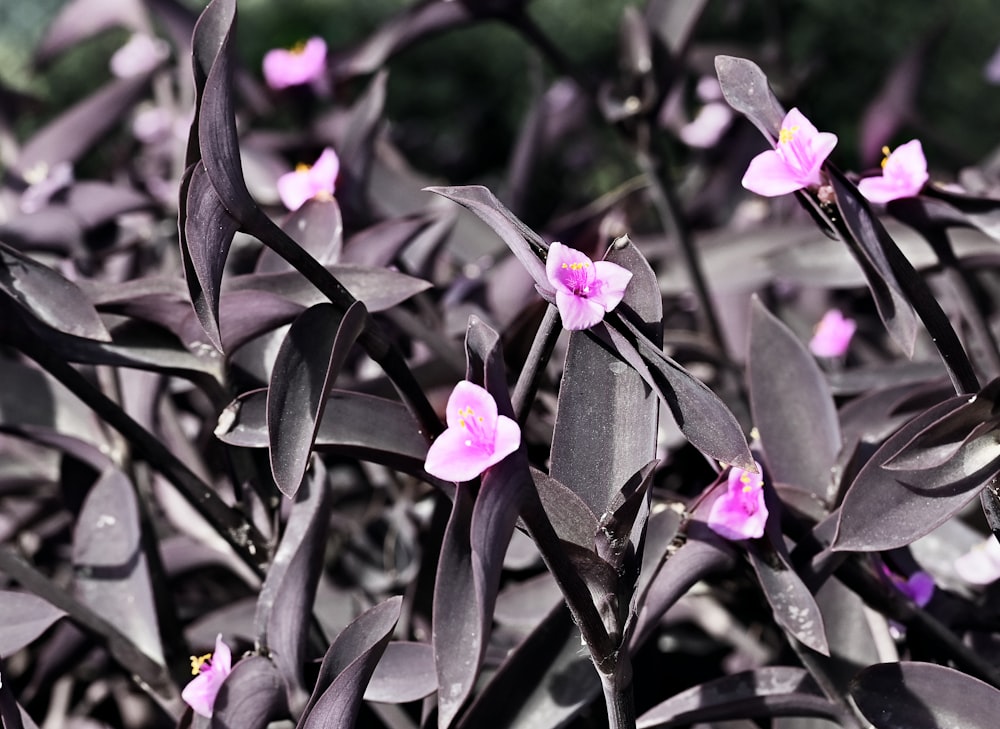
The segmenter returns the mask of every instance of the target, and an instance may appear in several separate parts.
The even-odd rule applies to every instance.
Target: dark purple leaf
[[[61,9],[49,26],[35,51],[36,62],[44,63],[81,42],[109,29],[123,27],[133,31],[149,33],[150,29],[146,12],[140,0],[70,0]]]
[[[224,267],[232,241],[239,224],[229,213],[213,187],[203,163],[196,163],[186,174],[181,184],[179,220],[181,250],[186,280],[191,300],[200,323],[213,345],[221,351],[222,343],[219,328],[219,299]]]
[[[30,593],[2,590],[0,594],[0,612],[5,616],[0,626],[0,656],[10,656],[32,642],[41,635],[54,623],[66,614],[63,610],[55,607],[44,600]]]
[[[426,215],[415,215],[386,221],[365,229],[352,236],[345,245],[341,259],[343,263],[378,268],[388,266],[409,243],[432,223],[434,219]]]
[[[421,699],[437,690],[433,649],[429,644],[412,642],[389,642],[384,653],[375,669],[364,695],[364,700],[388,703],[404,703]]]
[[[554,478],[540,471],[532,469],[534,482],[546,513],[559,537],[566,541],[588,549],[594,549],[594,539],[600,527],[597,517],[588,505],[571,489]]]
[[[425,189],[461,204],[490,226],[503,240],[529,273],[536,284],[545,288],[550,288],[544,265],[538,256],[548,249],[543,240],[508,210],[487,188],[479,186],[463,186],[461,187],[429,187]]]
[[[558,406],[552,439],[550,474],[580,496],[594,514],[605,514],[615,493],[640,469],[654,458],[658,416],[658,401],[639,373],[584,331],[571,333],[559,395]],[[655,276],[640,252],[627,239],[624,247],[613,246],[607,259],[632,271],[633,275],[620,306],[630,308],[645,325],[658,332],[662,315],[662,304]]]
[[[235,104],[233,99],[231,46],[236,20],[236,0],[214,0],[203,13],[195,29],[196,82],[205,62],[214,50],[214,55],[204,82],[196,121],[198,146],[206,173],[223,206],[235,219],[244,222],[252,219],[259,211],[247,188],[243,177],[235,118]]]
[[[728,676],[695,686],[662,702],[638,717],[636,726],[641,729],[681,727],[696,723],[721,721],[742,718],[764,718],[778,716],[797,716],[820,717],[835,720],[842,719],[842,710],[825,698],[807,671],[797,667],[771,666]]]
[[[991,433],[963,444],[950,459],[939,465],[919,470],[886,469],[884,464],[922,431],[970,403],[970,396],[957,396],[931,407],[910,420],[884,443],[857,475],[844,499],[833,549],[841,551],[875,551],[901,547],[928,533],[952,516],[978,495],[981,488],[1000,471],[1000,449]]]
[[[129,187],[114,185],[96,181],[82,181],[74,184],[69,188],[65,202],[72,212],[76,215],[84,229],[91,229],[110,221],[122,214],[152,207],[155,203],[151,198]]]
[[[363,394],[340,390],[333,390],[323,414],[315,441],[315,446],[336,454],[379,463],[425,478],[430,478],[423,470],[428,445],[417,424],[404,406],[400,403]],[[263,448],[268,446],[266,419],[266,390],[259,390],[242,396],[233,402],[220,417],[220,423],[215,433],[224,443],[245,447]]]
[[[657,33],[670,52],[676,56],[681,55],[688,45],[691,36],[707,4],[707,0],[698,0],[683,2],[675,0],[651,0],[646,7],[647,21],[651,29]]]
[[[111,337],[96,311],[85,295],[76,285],[49,268],[0,243],[0,291],[26,309],[41,322],[59,331],[79,337],[110,343]]]
[[[30,172],[47,171],[59,162],[74,162],[104,135],[117,126],[126,111],[132,107],[145,92],[149,79],[148,74],[112,81],[96,92],[86,97],[33,135],[23,148],[17,162],[17,170],[23,175]]]
[[[381,126],[386,94],[388,71],[383,68],[375,75],[359,98],[350,109],[346,134],[338,151],[346,184],[338,193],[349,211],[365,210],[369,176],[375,153],[374,146],[377,134]]]
[[[783,549],[774,549],[766,538],[750,543],[748,551],[752,565],[765,596],[771,606],[776,622],[802,643],[818,653],[829,656],[829,648],[821,612],[809,590],[789,564]],[[776,537],[781,538],[779,530]]]
[[[303,312],[303,307],[282,297],[264,291],[226,291],[222,293],[219,308],[219,325],[224,351],[231,352],[261,335],[291,322]],[[179,333],[184,344],[192,349],[192,342],[202,341],[206,336],[195,315],[188,310],[188,315]]]
[[[367,313],[363,303],[354,302],[341,318],[332,304],[318,304],[308,309],[295,320],[282,343],[275,361],[267,396],[267,416],[271,469],[277,486],[286,496],[293,497],[301,483],[330,391],[356,340],[364,329]]]
[[[878,729],[940,729],[944,727],[959,729],[994,729],[1000,714],[1000,691],[984,682],[951,668],[928,663],[902,662],[880,664],[866,668],[856,678],[851,689],[851,695],[864,715]]]
[[[431,287],[429,282],[387,269],[345,265],[331,265],[326,267],[358,301],[364,303],[369,312],[383,311]],[[265,291],[276,294],[305,307],[328,301],[325,297],[297,272],[267,274],[250,274],[228,278],[226,285],[226,291]]]
[[[753,297],[748,358],[750,397],[754,423],[758,429],[769,472],[774,481],[801,487],[831,504],[837,487],[831,478],[841,443],[836,410],[824,376],[814,358],[791,331],[765,308],[758,298]]]
[[[54,251],[68,255],[80,254],[83,250],[83,227],[78,217],[64,205],[51,203],[36,212],[24,213],[16,213],[0,225],[0,240],[20,250]]]
[[[325,265],[337,263],[342,245],[343,224],[339,205],[334,198],[310,198],[300,208],[289,215],[282,225],[286,233],[316,260]],[[269,248],[264,248],[254,270],[259,273],[271,273],[293,271],[293,267]]]
[[[785,111],[772,92],[765,74],[755,63],[746,59],[730,56],[720,55],[715,57],[715,66],[723,94],[727,102],[737,111],[745,115],[772,144],[777,138],[777,134],[785,115]]]
[[[498,624],[529,632],[537,628],[546,615],[563,603],[563,597],[558,585],[551,573],[545,571],[535,576],[505,587],[499,592],[493,618]]]
[[[79,600],[110,622],[148,656],[159,662],[163,661],[156,609],[145,556],[141,549],[139,516],[134,487],[122,471],[107,469],[93,486],[87,496],[74,530],[72,555],[75,574],[75,591]]]
[[[297,725],[297,729],[352,729],[367,685],[398,621],[403,598],[393,597],[363,613],[342,631],[330,646],[324,658],[313,694]]]
[[[929,187],[926,196],[905,201],[908,206],[918,206],[927,221],[949,227],[965,225],[974,226],[995,240],[1000,239],[1000,200],[988,197],[981,197],[943,189],[936,187]],[[889,209],[893,214],[897,211],[898,203],[894,202]]]
[[[269,722],[282,717],[287,713],[281,676],[271,661],[261,656],[252,656],[234,663],[232,672],[222,684],[215,700],[210,726],[214,729],[263,729]]]
[[[304,705],[307,695],[303,689],[302,668],[316,588],[322,570],[331,506],[325,468],[321,460],[316,460],[312,475],[305,479],[303,488],[298,490],[283,533],[258,598],[255,625],[258,643],[268,650],[288,689],[289,703],[293,708]]]

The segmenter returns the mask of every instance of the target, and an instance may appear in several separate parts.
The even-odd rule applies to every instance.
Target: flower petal
[[[811,159],[809,170],[810,184],[819,185],[821,181],[820,174],[820,170],[822,166],[834,149],[838,141],[837,135],[827,132],[817,132],[809,141],[808,148]]]
[[[298,210],[305,202],[313,197],[312,186],[307,172],[293,171],[281,175],[277,182],[277,189],[282,203],[291,211]]]
[[[897,199],[910,196],[896,184],[894,180],[888,178],[883,176],[865,178],[859,181],[858,188],[862,195],[871,202],[878,203],[885,203]]]
[[[741,500],[726,492],[717,497],[711,508],[708,519],[708,526],[719,535],[731,540],[739,540],[762,537],[768,514],[761,492],[759,507],[754,513],[748,514]]]
[[[496,402],[487,390],[467,380],[461,380],[456,385],[448,399],[446,414],[446,421],[449,428],[461,428],[460,422],[462,418],[459,411],[471,408],[476,415],[483,418],[485,428],[491,431],[495,430],[498,413]]]
[[[492,461],[489,465],[495,465],[519,448],[521,440],[521,431],[516,421],[506,416],[500,415],[497,420],[496,431],[495,448]]]
[[[608,312],[614,309],[623,298],[625,290],[633,275],[630,271],[619,265],[608,261],[598,261],[594,263],[596,280],[600,282],[600,294],[591,298],[598,303]]]
[[[550,284],[558,291],[572,294],[573,290],[567,282],[569,279],[568,268],[577,263],[589,268],[588,278],[592,279],[594,275],[593,261],[579,250],[562,244],[557,241],[550,245],[546,261],[546,274]]]
[[[230,647],[223,641],[221,632],[216,637],[215,650],[212,656],[212,669],[215,671],[222,671],[223,675],[227,675],[231,672],[232,664],[232,656]]]
[[[310,170],[310,175],[317,187],[328,192],[333,193],[335,189],[335,183],[339,173],[340,163],[339,158],[335,151],[331,148],[327,147],[323,151],[319,158]]]
[[[743,187],[757,194],[770,197],[786,194],[806,187],[806,183],[802,181],[798,173],[789,167],[776,150],[767,150],[756,156],[750,163],[742,181]]]
[[[195,713],[205,717],[211,717],[214,703],[218,690],[209,674],[200,674],[187,684],[182,691],[181,696],[183,701],[191,707]]]
[[[588,329],[603,319],[605,312],[604,307],[597,301],[576,296],[557,289],[556,296],[556,302],[564,328],[572,331]]]
[[[448,428],[445,432],[439,435],[429,448],[425,461],[424,468],[429,474],[448,481],[461,482],[473,480],[496,461],[490,461],[493,454],[473,445],[468,445],[468,435],[458,428]]]
[[[815,136],[819,133],[817,129],[808,118],[807,118],[795,107],[788,111],[782,122],[781,129],[794,130],[796,134],[807,140]]]

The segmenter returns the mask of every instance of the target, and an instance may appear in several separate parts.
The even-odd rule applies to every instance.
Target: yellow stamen
[[[296,55],[300,55],[305,52],[306,45],[306,41],[300,41],[289,49],[292,54]]]
[[[881,166],[884,170],[888,161],[890,154],[890,148],[887,146],[883,146],[881,150],[884,156],[883,160],[881,162]]]
[[[303,163],[298,163],[295,168],[295,172],[299,173],[303,173],[307,172],[311,169],[310,165]]]
[[[201,671],[203,665],[211,660],[212,654],[208,653],[201,656],[191,656],[190,659],[191,663],[192,675],[197,676]]]
[[[781,128],[779,135],[779,143],[789,143],[793,140],[795,133],[799,130],[799,125],[796,125],[790,128]]]
[[[571,264],[563,263],[561,267],[564,269],[568,269],[574,271],[580,271],[578,270],[589,268],[589,263],[581,263],[572,263]]]
[[[743,494],[744,493],[749,493],[753,491],[753,487],[750,485],[745,485],[742,489]]]

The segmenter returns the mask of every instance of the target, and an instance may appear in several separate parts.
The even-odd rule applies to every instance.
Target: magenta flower
[[[809,350],[818,357],[834,358],[843,356],[846,352],[857,327],[856,323],[853,319],[845,318],[839,310],[833,309],[826,312],[816,327],[812,338],[809,343]]]
[[[758,194],[770,197],[789,193],[804,188],[818,187],[821,183],[820,169],[822,165],[837,144],[837,136],[827,132],[820,132],[794,107],[788,112],[783,121],[776,149],[763,152],[752,159],[741,183],[745,188]]]
[[[294,211],[301,207],[306,201],[318,195],[333,195],[340,165],[339,159],[334,150],[328,147],[322,153],[313,166],[299,164],[294,171],[281,175],[277,182],[277,187],[280,199],[289,210]]]
[[[447,404],[446,417],[448,428],[430,445],[425,462],[425,470],[432,475],[449,481],[460,482],[472,480],[519,448],[521,434],[518,424],[510,418],[499,414],[495,400],[485,389],[468,381],[461,381],[454,387]]]
[[[916,196],[929,178],[926,159],[919,140],[914,139],[902,145],[890,154],[888,146],[882,149],[887,158],[882,162],[883,170],[882,176],[865,178],[858,183],[859,190],[870,202],[884,203],[897,199]]]
[[[881,567],[883,573],[893,584],[898,590],[908,597],[919,607],[924,607],[931,601],[935,588],[934,577],[923,571],[915,571],[909,578],[905,579],[894,573],[883,563]]]
[[[976,585],[986,585],[1000,579],[1000,544],[995,537],[991,535],[975,546],[968,552],[955,560],[954,566],[959,576],[966,582]]]
[[[270,88],[277,90],[293,86],[322,81],[326,66],[327,45],[322,38],[314,37],[305,42],[297,45],[290,49],[273,49],[267,52],[263,60],[263,72],[266,82]]]
[[[727,539],[738,540],[761,537],[764,533],[768,512],[764,501],[763,478],[760,472],[756,474],[734,466],[730,468],[727,491],[716,498],[711,507],[707,523],[712,530]]]
[[[193,680],[186,685],[181,694],[183,700],[198,714],[205,717],[211,717],[214,702],[222,684],[232,671],[231,658],[231,650],[219,634],[216,640],[215,653],[198,657],[192,656],[191,660]]]
[[[571,330],[582,330],[591,327],[603,319],[605,313],[614,309],[622,299],[633,273],[616,264],[605,261],[594,261],[578,250],[556,242],[550,245],[546,263],[546,273],[549,282],[555,290],[556,302],[564,328]]]

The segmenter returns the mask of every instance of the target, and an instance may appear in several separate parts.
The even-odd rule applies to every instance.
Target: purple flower
[[[992,534],[982,542],[973,547],[970,551],[955,560],[954,566],[959,576],[968,583],[976,585],[986,585],[1000,579],[1000,544]]]
[[[273,49],[266,53],[263,62],[263,72],[266,82],[270,88],[278,90],[293,86],[311,83],[320,81],[325,73],[327,46],[322,38],[314,37],[305,42],[297,45],[291,49]]]
[[[318,195],[333,195],[340,165],[339,158],[333,149],[326,147],[314,165],[299,164],[294,171],[282,175],[276,183],[280,199],[289,210],[294,211],[301,207],[306,201]]]
[[[833,309],[826,312],[816,327],[812,338],[809,343],[809,349],[815,356],[830,358],[840,357],[844,355],[856,330],[856,323],[853,319],[845,318],[839,310]]]
[[[448,428],[430,445],[425,462],[425,470],[432,475],[449,481],[460,482],[472,480],[519,448],[521,434],[518,424],[510,418],[499,414],[495,400],[485,389],[468,381],[461,381],[454,387],[447,404],[446,417]]]
[[[919,140],[914,139],[890,153],[888,146],[882,149],[887,158],[882,162],[883,170],[882,176],[865,178],[858,183],[859,190],[870,202],[884,203],[897,199],[917,196],[928,179],[927,163]]]
[[[915,571],[907,580],[894,573],[883,563],[882,572],[893,584],[898,590],[908,597],[919,607],[925,607],[930,601],[936,587],[932,576],[923,571]]]
[[[556,302],[564,327],[569,330],[582,330],[591,327],[603,319],[605,313],[614,309],[622,299],[633,273],[616,264],[605,261],[594,261],[578,250],[556,242],[549,247],[546,265],[546,273],[549,282],[555,290]]]
[[[215,653],[198,657],[192,656],[191,660],[193,680],[186,685],[181,694],[183,700],[198,714],[205,717],[211,717],[214,702],[222,684],[232,671],[231,658],[231,650],[219,634],[216,640]]]
[[[822,165],[837,144],[837,136],[831,133],[820,132],[794,107],[788,112],[783,121],[776,149],[764,151],[752,160],[741,182],[745,188],[758,194],[771,197],[789,193],[803,188],[818,187],[821,183],[820,169]]]
[[[707,523],[712,530],[729,540],[741,540],[763,536],[768,513],[764,500],[762,473],[753,473],[734,466],[730,468],[727,491],[716,498],[711,507]]]

